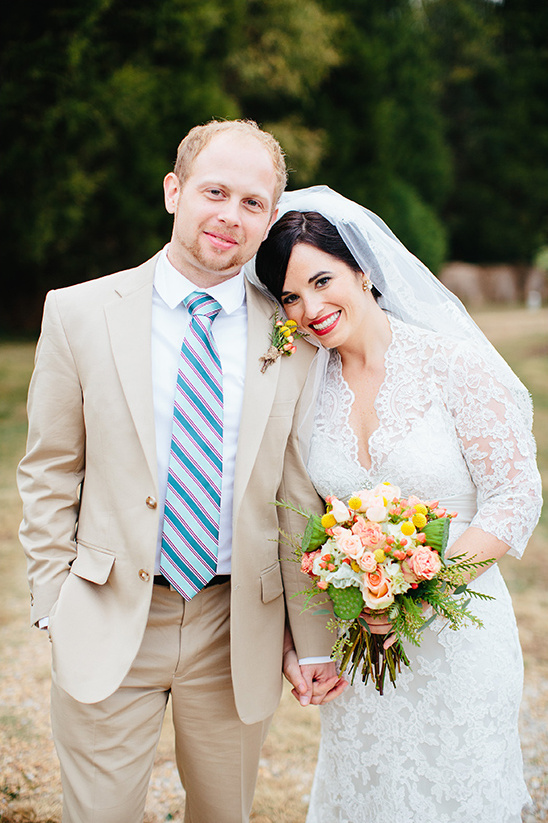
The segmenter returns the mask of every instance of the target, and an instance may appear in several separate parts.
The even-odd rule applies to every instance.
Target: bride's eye
[[[294,302],[298,299],[298,295],[294,294],[290,294],[288,295],[284,295],[281,300],[282,304],[282,305],[286,305],[290,304]]]
[[[315,282],[316,287],[322,287],[326,285],[330,282],[331,278],[331,277],[327,276],[323,276],[318,278]]]

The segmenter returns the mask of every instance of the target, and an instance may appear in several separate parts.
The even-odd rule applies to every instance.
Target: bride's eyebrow
[[[318,272],[310,277],[308,281],[308,285],[313,283],[318,279],[327,274],[331,274],[332,273],[328,270],[324,270],[326,271],[322,271]],[[294,292],[285,291],[282,291],[281,297],[290,294]]]

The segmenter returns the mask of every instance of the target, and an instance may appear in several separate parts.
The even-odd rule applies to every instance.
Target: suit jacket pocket
[[[261,580],[261,595],[263,603],[268,603],[283,594],[283,586],[280,565],[280,560],[276,562],[261,572],[260,578]]]
[[[71,572],[79,577],[102,586],[106,583],[115,560],[115,555],[109,551],[79,541],[77,545],[77,555],[71,566]]]

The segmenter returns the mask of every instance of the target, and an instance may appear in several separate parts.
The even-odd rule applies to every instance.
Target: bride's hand
[[[372,634],[376,634],[387,635],[382,647],[386,650],[396,642],[396,635],[391,633],[392,629],[392,624],[387,618],[386,612],[381,611],[377,612],[373,609],[365,608],[362,612],[360,616],[366,620]],[[421,600],[422,611],[425,612],[432,607],[427,603]]]
[[[387,635],[382,647],[386,650],[391,647],[396,640],[396,636],[391,634],[392,628],[392,624],[387,618],[386,611],[377,612],[374,610],[366,608],[362,611],[361,615],[367,623],[372,634]]]

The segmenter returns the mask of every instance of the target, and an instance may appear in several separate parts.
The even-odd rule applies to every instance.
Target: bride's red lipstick
[[[321,319],[308,324],[309,326],[317,336],[322,336],[334,329],[340,319],[341,311],[338,311],[330,314]],[[333,318],[332,322],[329,321]]]

